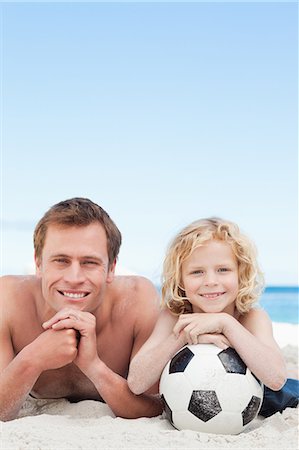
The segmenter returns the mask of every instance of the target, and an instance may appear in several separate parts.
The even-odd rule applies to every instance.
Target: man
[[[34,234],[36,276],[6,276],[1,279],[1,299],[0,414],[0,420],[10,420],[16,417],[28,394],[40,398],[66,398],[72,401],[91,399],[105,401],[116,415],[127,418],[150,417],[161,413],[161,404],[154,395],[157,391],[157,387],[144,395],[136,396],[129,390],[126,379],[131,359],[150,335],[158,315],[158,295],[152,284],[144,278],[114,276],[115,265],[121,242],[121,234],[107,213],[99,206],[87,199],[75,198],[55,204],[37,224]]]

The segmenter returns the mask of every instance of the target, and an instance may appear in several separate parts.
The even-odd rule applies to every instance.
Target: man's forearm
[[[87,375],[96,387],[100,395],[112,410],[115,415],[121,417],[128,418],[153,417],[162,414],[162,405],[160,399],[156,396],[144,394],[138,396],[132,393],[128,387],[127,380],[115,373],[105,365],[102,361],[98,360],[98,362],[93,365],[92,369]]]
[[[30,363],[27,356],[23,355],[21,351],[2,372],[0,378],[0,420],[5,421],[11,420],[16,418],[19,411],[40,374]]]

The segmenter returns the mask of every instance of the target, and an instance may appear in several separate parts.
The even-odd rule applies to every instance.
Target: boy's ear
[[[115,259],[109,268],[106,282],[109,283],[111,283],[113,281],[115,274],[116,259]]]

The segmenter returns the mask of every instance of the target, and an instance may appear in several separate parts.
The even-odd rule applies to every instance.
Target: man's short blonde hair
[[[218,218],[213,217],[196,221],[187,226],[180,232],[176,236],[169,245],[164,262],[162,280],[162,301],[174,314],[182,314],[193,310],[182,286],[182,264],[193,252],[197,248],[201,246],[208,241],[213,240],[217,240],[225,242],[230,245],[238,263],[238,271],[239,289],[236,301],[236,307],[239,312],[243,314],[249,311],[260,295],[264,286],[264,279],[257,262],[257,253],[254,245],[249,238],[240,232],[239,228],[235,223]]]

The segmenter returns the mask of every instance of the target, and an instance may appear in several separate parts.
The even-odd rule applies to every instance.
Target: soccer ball
[[[237,434],[243,431],[257,415],[261,406],[263,397],[263,385],[252,374],[234,349],[230,348],[223,350],[212,344],[199,344],[195,345],[188,345],[181,349],[167,364],[163,371],[160,382],[160,393],[164,406],[166,416],[173,426],[180,430],[184,429],[217,434]]]

